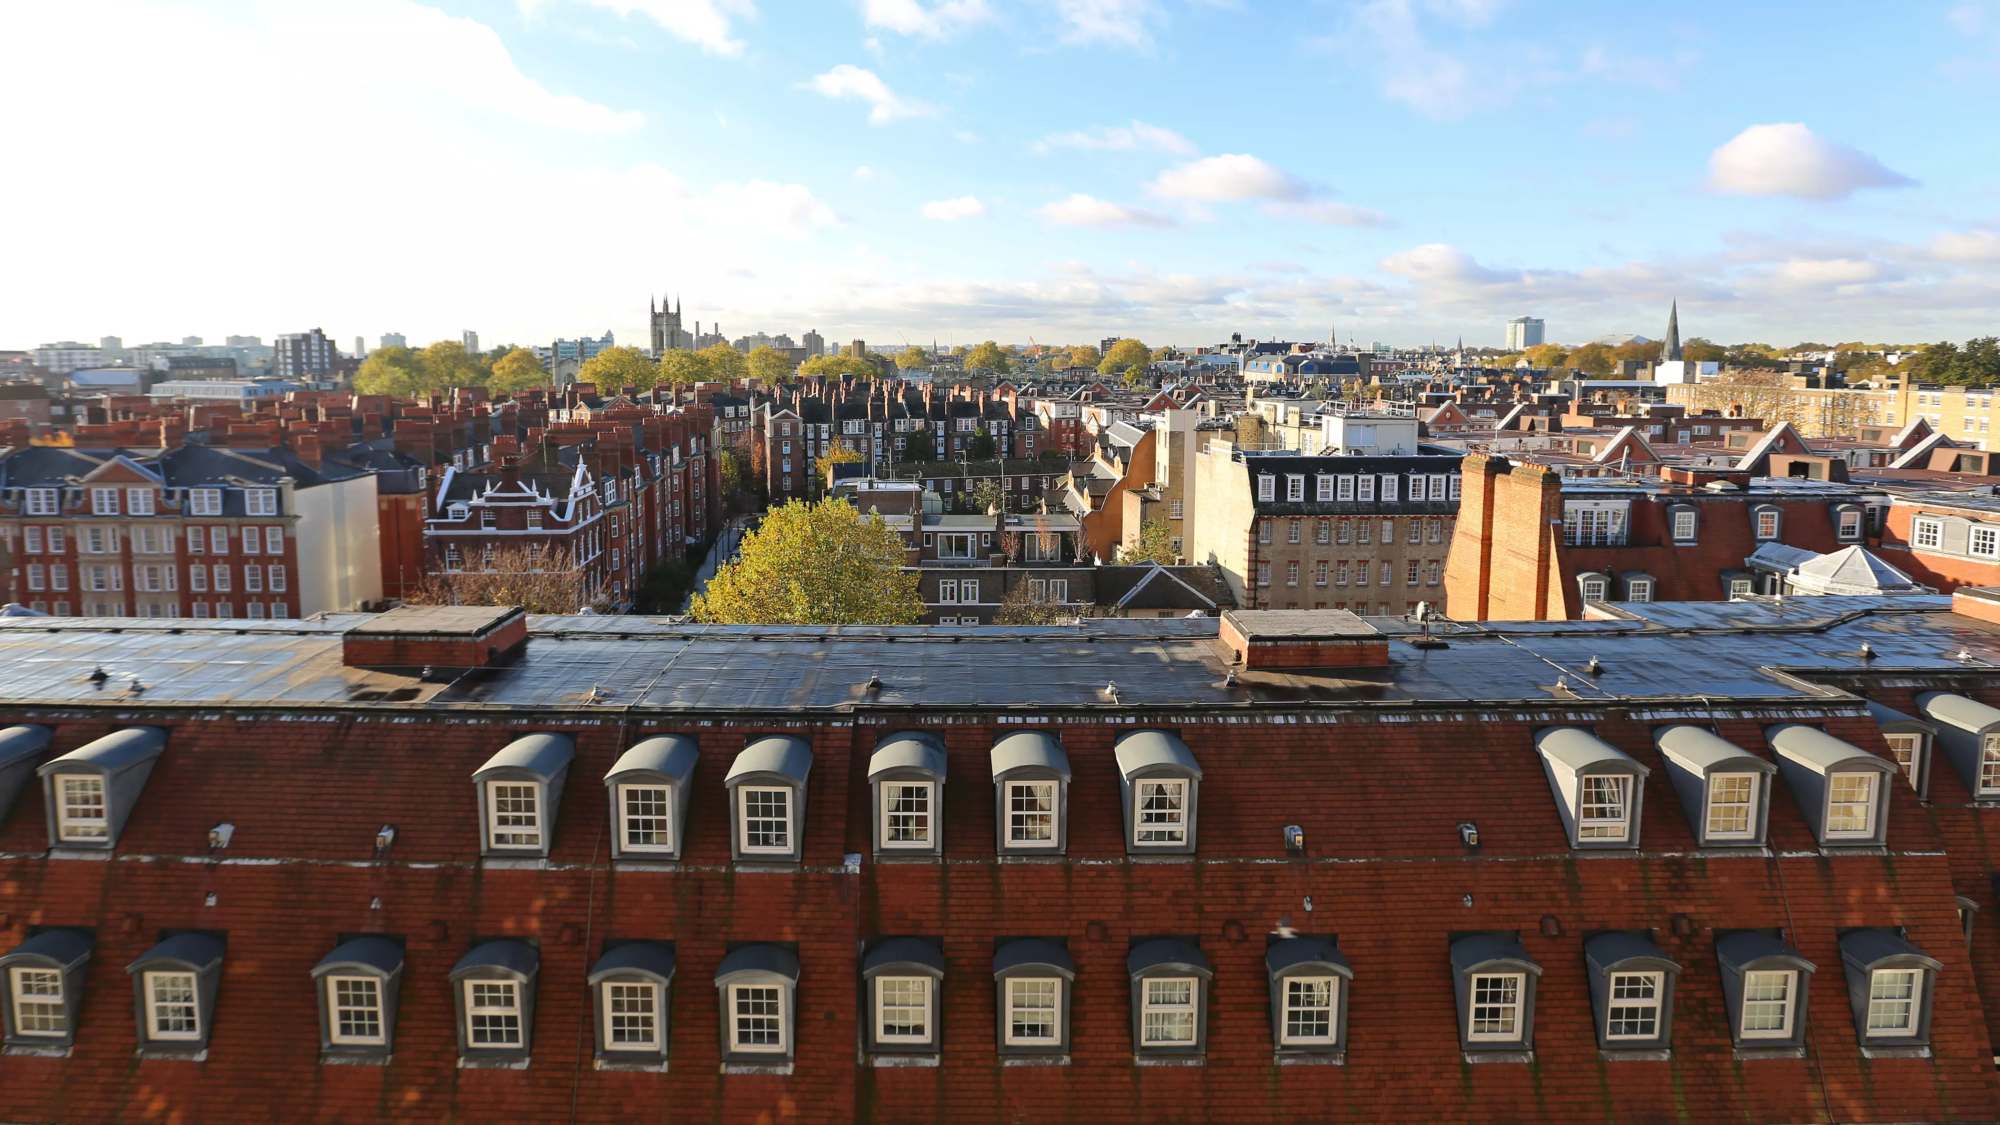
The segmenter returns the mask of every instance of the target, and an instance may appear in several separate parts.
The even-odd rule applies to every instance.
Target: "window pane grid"
[[[1743,974],[1742,1033],[1744,1037],[1782,1038],[1789,1033],[1791,1018],[1791,998],[1795,973],[1788,971],[1753,971]]]
[[[382,1016],[379,984],[374,978],[333,978],[330,982],[332,1040],[339,1044],[378,1044],[383,1042]]]
[[[14,1033],[21,1036],[58,1037],[66,1033],[66,1013],[63,1001],[62,974],[57,970],[18,968],[12,971],[12,1005],[14,1017]]]
[[[1652,1039],[1658,1037],[1662,974],[1654,973],[1618,973],[1612,975],[1610,986],[1610,1002],[1607,1007],[1607,1039]]]
[[[1904,970],[1877,970],[1871,974],[1867,1029],[1871,1035],[1915,1035],[1920,985],[1919,970]]]
[[[1862,836],[1871,834],[1873,827],[1872,804],[1875,775],[1862,773],[1833,774],[1829,780],[1829,799],[1826,831],[1828,835]]]
[[[1196,1038],[1197,982],[1189,977],[1144,980],[1142,1016],[1142,1044],[1163,1046],[1194,1045]]]
[[[1979,786],[1982,795],[2000,792],[2000,737],[1988,735],[1982,742],[1982,749],[1979,780]]]
[[[1055,812],[1056,784],[1052,782],[1010,783],[1008,787],[1008,839],[1011,844],[1025,846],[1052,846],[1055,842]]]
[[[925,1042],[929,1041],[928,1022],[928,1002],[931,981],[926,978],[897,978],[877,977],[877,1039],[884,1041]]]
[[[108,837],[108,821],[106,817],[105,790],[103,778],[95,776],[62,776],[61,781],[61,837],[67,839],[103,839]]]
[[[490,793],[492,825],[491,830],[492,847],[539,847],[541,842],[536,785],[530,784],[490,783]]]
[[[790,850],[789,789],[756,789],[746,788],[741,790],[743,826],[743,846],[746,851],[784,852]]]
[[[1711,837],[1750,837],[1754,831],[1753,817],[1755,788],[1755,775],[1743,774],[1711,776],[1709,787],[1709,801],[1707,817],[1707,834]]]
[[[925,846],[931,842],[931,786],[927,783],[885,783],[883,787],[884,843],[891,846]]]
[[[1333,1038],[1333,1012],[1336,983],[1333,978],[1288,978],[1285,983],[1284,1020],[1284,1041],[1290,1043],[1331,1042]]]
[[[1138,818],[1136,826],[1136,838],[1138,843],[1180,843],[1185,841],[1185,802],[1187,785],[1186,781],[1141,781],[1139,785]]]
[[[669,850],[673,846],[670,832],[671,788],[663,786],[621,786],[622,809],[625,825],[625,848],[642,850]]]
[[[510,982],[474,982],[467,982],[467,1018],[468,1044],[477,1047],[517,1047],[522,1043],[517,984]]]
[[[1518,1040],[1520,1036],[1520,1010],[1523,979],[1520,975],[1475,975],[1472,982],[1472,1000],[1469,1037],[1476,1040]]]
[[[1009,979],[1008,984],[1008,1043],[1054,1043],[1058,1037],[1058,999],[1059,981],[1052,979]]]
[[[158,1040],[197,1040],[200,1034],[195,975],[190,973],[149,973],[145,975],[150,1012],[150,1038]]]
[[[781,988],[774,986],[736,986],[731,989],[733,1018],[732,1036],[735,1049],[757,1051],[779,1051],[783,1049],[782,1001]]]
[[[1582,779],[1581,814],[1579,824],[1579,837],[1589,839],[1625,839],[1628,833],[1627,818],[1627,797],[1631,779],[1623,776],[1587,776]]]
[[[645,983],[605,983],[603,1000],[606,1020],[605,1034],[607,1048],[615,1050],[650,1050],[658,1047],[658,986]]]

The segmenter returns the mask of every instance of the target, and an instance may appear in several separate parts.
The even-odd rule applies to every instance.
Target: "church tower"
[[[1663,345],[1662,362],[1679,361],[1683,359],[1682,347],[1678,325],[1677,308],[1677,298],[1673,303],[1670,313],[1670,318]]]
[[[669,308],[667,302],[662,300],[656,308],[654,301],[649,296],[649,310],[652,354],[657,359],[668,350],[689,348],[693,340],[681,329],[681,306],[676,302]]]

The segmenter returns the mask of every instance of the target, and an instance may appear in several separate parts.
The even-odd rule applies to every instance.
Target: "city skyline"
[[[1379,0],[1272,10],[1200,0],[867,0],[800,10],[747,0],[356,0],[350,3],[105,2],[0,12],[10,42],[92,44],[88,83],[59,51],[27,51],[21,81],[73,95],[0,110],[0,134],[19,152],[87,145],[137,169],[228,153],[233,180],[79,172],[14,182],[19,269],[0,292],[0,347],[119,334],[130,340],[325,330],[338,341],[399,328],[414,342],[456,338],[470,324],[487,340],[525,343],[609,327],[623,340],[648,338],[638,292],[676,292],[693,320],[840,339],[1076,342],[1110,331],[1185,345],[1244,335],[1422,344],[1434,337],[1496,347],[1511,316],[1547,317],[1559,341],[1658,330],[1661,309],[1678,296],[1691,334],[1724,340],[1911,342],[1989,334],[2000,300],[2000,238],[1991,153],[1960,143],[2000,74],[2000,4],[1971,2],[1903,8],[1681,5],[1669,15],[1497,0]],[[146,68],[178,53],[205,60],[166,89],[145,83]],[[161,288],[133,264],[168,255],[181,282]],[[285,136],[312,137],[311,156],[274,161]]]

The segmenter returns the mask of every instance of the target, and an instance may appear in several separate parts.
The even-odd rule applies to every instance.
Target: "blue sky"
[[[138,340],[324,328],[343,342],[396,330],[422,341],[476,328],[488,344],[604,331],[643,343],[647,294],[678,292],[687,316],[739,333],[820,330],[831,339],[1074,342],[1120,333],[1187,345],[1246,336],[1499,344],[1506,317],[1542,315],[1554,340],[1660,330],[1676,296],[1686,333],[1733,341],[1957,339],[2000,330],[2000,1],[1644,5],[1487,0],[814,0],[76,0],[0,10],[0,36],[27,58],[0,113],[0,141],[30,175],[9,178],[11,269],[0,282],[0,347],[112,334]]]

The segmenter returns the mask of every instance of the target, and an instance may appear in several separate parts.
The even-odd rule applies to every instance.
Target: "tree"
[[[1697,337],[1686,342],[1683,347],[1683,359],[1689,362],[1721,362],[1726,358],[1728,350],[1703,338]]]
[[[832,377],[850,376],[858,379],[872,377],[878,373],[876,367],[868,361],[847,356],[828,356],[822,355],[808,360],[798,368],[801,375],[817,374]]]
[[[829,499],[817,502],[791,501],[767,513],[760,527],[743,538],[737,557],[721,566],[704,592],[693,597],[689,611],[702,622],[723,624],[850,624],[887,625],[919,623],[925,612],[916,574],[903,571],[905,547],[901,536],[875,514],[865,515],[845,501]]]
[[[721,450],[718,455],[718,465],[722,495],[726,498],[734,497],[743,487],[744,479],[744,464],[742,458],[731,450]]]
[[[1967,340],[1963,346],[1945,342],[1926,346],[1919,354],[1903,362],[1909,382],[1927,382],[1943,384],[1984,386],[2000,381],[2000,338],[1990,336]]]
[[[967,446],[967,460],[981,461],[994,459],[996,452],[996,441],[988,431],[983,427],[976,431]]]
[[[423,389],[423,380],[413,350],[404,346],[390,346],[377,349],[369,354],[357,372],[354,381],[354,389],[361,394],[384,395],[407,398],[417,396]]]
[[[864,462],[866,458],[860,453],[843,442],[819,456],[815,463],[816,472],[822,482],[829,479],[831,469],[833,465]]]
[[[930,430],[923,429],[910,432],[901,460],[912,462],[933,462],[937,460],[935,440]]]
[[[1163,565],[1174,565],[1178,557],[1172,546],[1170,525],[1163,521],[1149,520],[1143,523],[1136,544],[1128,547],[1121,545],[1118,557],[1119,563],[1129,565],[1150,561]]]
[[[973,514],[985,514],[994,509],[1005,513],[1007,506],[1007,497],[998,477],[982,477],[966,494],[965,506],[967,511]]]
[[[1134,365],[1150,364],[1152,351],[1137,339],[1126,338],[1118,341],[1099,363],[1097,369],[1100,374],[1108,375],[1125,371]]]
[[[1178,352],[1173,346],[1169,345],[1152,350],[1150,357],[1151,362],[1157,363],[1172,360],[1180,357]]]
[[[633,611],[640,614],[676,614],[697,580],[697,569],[686,561],[667,559],[647,570],[633,592]]]
[[[1084,367],[1095,369],[1102,362],[1102,357],[1097,348],[1087,344],[1071,348],[1068,353],[1069,365],[1073,367]]]
[[[1613,369],[1614,357],[1610,349],[1601,344],[1591,343],[1578,348],[1567,357],[1567,364],[1590,377],[1607,377]]]
[[[532,552],[527,546],[507,546],[477,560],[483,564],[480,570],[427,573],[407,599],[415,604],[519,606],[528,613],[572,614],[585,607],[602,608],[601,602],[593,604],[584,595],[583,574],[567,551]]]
[[[1147,365],[1139,364],[1134,364],[1125,368],[1121,376],[1121,383],[1129,389],[1143,389],[1151,385],[1150,373]]]
[[[709,364],[697,353],[684,349],[669,349],[658,362],[659,374],[659,385],[675,388],[711,381],[714,376]]]
[[[1078,616],[1075,609],[1035,593],[1029,579],[1022,577],[1006,595],[995,615],[994,625],[1054,625],[1064,623]]]
[[[1635,341],[1615,348],[1612,353],[1616,362],[1631,361],[1645,363],[1659,360],[1663,352],[1663,344],[1659,342],[1643,342]]]
[[[490,376],[490,370],[482,360],[468,352],[461,341],[434,341],[415,356],[426,390],[439,391],[451,388],[485,385]]]
[[[747,356],[726,343],[717,342],[697,353],[706,363],[714,379],[724,381],[746,377],[749,373]]]
[[[1568,352],[1561,344],[1542,344],[1526,348],[1523,353],[1528,359],[1531,365],[1536,368],[1554,368],[1563,365],[1568,358]]]
[[[497,396],[532,387],[546,385],[550,379],[550,374],[533,352],[525,348],[516,348],[501,356],[493,363],[492,372],[487,385]]]
[[[1011,369],[1010,360],[994,341],[988,340],[976,346],[965,356],[964,365],[967,370],[979,368],[1002,374],[1008,373]]]
[[[747,358],[746,366],[750,375],[763,381],[767,386],[797,380],[797,366],[789,357],[768,346],[759,346],[752,349]]]
[[[602,391],[612,393],[627,385],[635,386],[641,392],[650,390],[660,382],[660,371],[658,365],[637,348],[620,346],[605,349],[581,365],[577,375],[577,382],[594,383]]]
[[[931,364],[930,356],[921,347],[910,345],[895,357],[896,366],[900,369],[926,367]]]

